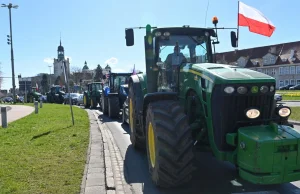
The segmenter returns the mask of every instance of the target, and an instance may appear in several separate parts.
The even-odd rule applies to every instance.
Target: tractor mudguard
[[[178,100],[178,93],[174,92],[156,92],[154,93],[149,93],[144,96],[143,107],[143,115],[145,116],[148,104],[151,102],[159,101],[164,100]]]
[[[239,128],[237,136],[237,163],[239,167],[239,175],[244,179],[255,184],[261,184],[265,185],[272,184],[279,184],[296,181],[300,180],[300,133],[288,126],[272,123],[271,125],[251,126]]]

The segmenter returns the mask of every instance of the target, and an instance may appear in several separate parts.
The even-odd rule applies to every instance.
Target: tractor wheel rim
[[[133,122],[133,110],[132,103],[132,99],[130,99],[129,104],[129,115],[130,129],[132,134],[133,132],[133,125],[134,127]]]
[[[91,98],[91,105],[93,108],[93,102]]]
[[[151,122],[149,122],[148,129],[148,146],[150,158],[150,160],[152,168],[156,167],[155,166],[155,160],[156,156],[155,149],[155,143],[154,134],[153,127]]]
[[[88,104],[86,102],[86,96],[84,96],[83,102],[84,100],[84,105]]]

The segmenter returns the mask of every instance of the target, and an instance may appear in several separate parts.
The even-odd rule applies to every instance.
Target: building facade
[[[300,40],[295,42],[291,42],[273,45],[252,48],[221,53],[217,53],[216,56],[217,63],[228,64],[251,69],[271,76],[276,79],[276,88],[289,84],[295,85],[300,84]]]

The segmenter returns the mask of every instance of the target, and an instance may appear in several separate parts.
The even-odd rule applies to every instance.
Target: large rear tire
[[[138,113],[137,104],[139,100],[136,96],[140,89],[137,84],[135,84],[132,82],[131,82],[129,87],[128,102],[128,107],[129,113],[128,115],[129,119],[130,137],[130,138],[132,145],[135,149],[139,149],[143,150],[146,148],[145,143],[145,139],[141,138],[137,133],[137,131],[142,131],[142,130],[140,127],[142,126],[137,124],[138,117]]]
[[[146,125],[146,144],[150,175],[154,184],[160,187],[166,187],[164,188],[179,186],[184,184],[192,179],[192,173],[195,169],[193,165],[194,158],[193,147],[193,142],[190,128],[188,122],[188,118],[177,101],[167,100],[166,101],[162,101],[150,103],[147,110]]]
[[[104,115],[107,115],[108,113],[108,98],[103,95],[101,96],[102,100],[101,99],[102,103],[102,111]]]
[[[120,110],[119,99],[117,96],[112,96],[108,98],[108,114],[110,118],[114,118],[119,117]]]

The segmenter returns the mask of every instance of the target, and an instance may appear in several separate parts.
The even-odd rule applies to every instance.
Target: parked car
[[[71,99],[71,103],[73,104],[77,104],[78,100],[78,98],[80,94],[76,93],[70,93]],[[64,104],[69,104],[69,93],[67,93],[64,97]]]
[[[80,94],[77,100],[77,104],[79,107],[82,103],[83,105],[83,94]]]
[[[274,96],[274,100],[277,102],[278,101],[282,101],[282,95],[281,94],[277,94],[277,92]]]
[[[290,90],[300,90],[300,84],[293,86],[288,89]]]
[[[281,87],[279,87],[279,90],[289,90],[290,87],[295,86],[293,84],[289,84]]]

